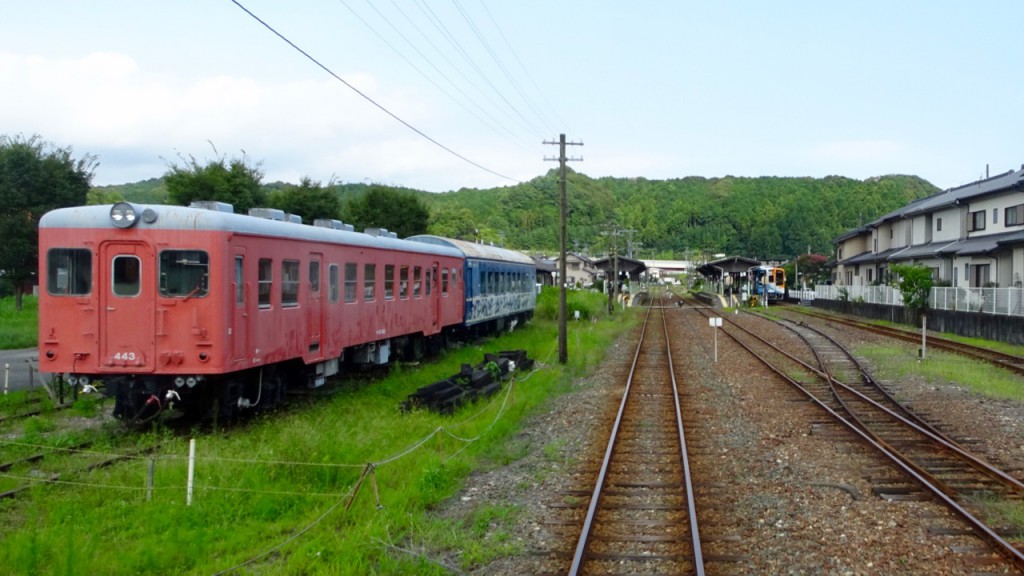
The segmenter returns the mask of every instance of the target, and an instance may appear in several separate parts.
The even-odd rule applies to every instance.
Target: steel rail
[[[876,440],[874,436],[843,416],[782,370],[777,368],[743,342],[735,335],[726,330],[726,335],[798,390],[833,417],[837,421],[878,451],[882,455],[907,474],[968,523],[978,534],[1019,569],[1024,569],[1024,553],[1011,543],[1006,540],[984,522],[975,516],[941,488],[932,483],[926,475],[918,472],[917,466],[906,462],[897,451],[887,448],[887,445]],[[730,323],[735,327],[743,329],[734,323]]]
[[[671,342],[665,314],[662,313],[662,322],[666,343],[666,353],[668,361],[669,373],[672,386],[676,420],[681,450],[681,455],[684,471],[684,480],[687,499],[688,512],[696,572],[698,576],[704,576],[703,557],[701,547],[699,530],[693,486],[681,409],[679,392],[675,375],[672,357]]]
[[[617,414],[611,431],[605,453],[576,548],[569,574],[574,575],[579,574],[587,557],[587,549],[604,489],[613,453],[631,393],[639,359],[647,336],[651,313],[654,306],[649,306],[647,312]],[[662,330],[666,340],[665,351],[668,358],[669,379],[672,385],[672,391],[676,429],[680,445],[680,456],[682,463],[684,488],[686,492],[687,510],[689,517],[690,537],[693,556],[694,573],[703,576],[704,571],[692,477],[686,444],[678,386],[675,376],[667,321],[663,312],[662,317]]]
[[[928,347],[934,348],[984,361],[1019,374],[1024,374],[1024,357],[1019,356],[951,340],[937,336],[928,336],[926,340]],[[920,343],[921,338],[920,334],[893,327],[882,326],[861,321],[818,312],[813,312],[800,308],[793,308],[801,314],[825,321],[853,327],[877,334],[913,343]]]
[[[630,390],[644,340],[646,336],[647,328],[652,309],[648,307],[635,353],[627,380],[626,385],[612,429],[595,487],[591,497],[581,534],[577,544],[569,574],[575,576],[579,573],[583,560],[600,498],[608,471],[614,446],[623,417]]]

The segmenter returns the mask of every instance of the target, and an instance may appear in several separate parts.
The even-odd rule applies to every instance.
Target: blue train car
[[[469,329],[500,330],[512,327],[531,318],[536,302],[536,267],[531,257],[517,251],[458,240],[429,235],[411,236],[408,240],[451,247],[460,251],[464,257],[463,272],[465,295],[464,325]]]
[[[771,301],[781,300],[785,297],[786,285],[785,270],[779,267],[765,266],[763,265],[750,268],[748,272],[752,286],[752,294],[761,297],[767,292],[767,299]]]

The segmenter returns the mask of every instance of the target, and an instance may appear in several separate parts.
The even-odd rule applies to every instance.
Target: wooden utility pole
[[[558,345],[559,363],[567,364],[567,329],[566,288],[567,272],[566,268],[567,222],[566,161],[582,161],[582,158],[567,158],[565,152],[567,145],[577,145],[582,146],[583,142],[567,142],[564,134],[560,134],[558,141],[542,141],[546,145],[559,144],[559,156],[555,158],[545,157],[544,161],[558,161],[560,165],[559,172],[560,194],[560,253],[559,276],[560,289],[559,296],[559,324]]]

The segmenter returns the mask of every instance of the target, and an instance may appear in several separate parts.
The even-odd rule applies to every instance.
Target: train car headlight
[[[138,217],[137,210],[132,204],[125,202],[120,202],[113,205],[110,211],[110,217],[114,226],[120,228],[128,228],[136,224]]]

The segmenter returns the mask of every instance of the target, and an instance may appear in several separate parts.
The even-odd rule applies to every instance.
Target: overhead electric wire
[[[515,182],[519,182],[518,180],[492,170],[454,151],[410,124],[343,79],[327,67],[245,7],[237,0],[230,0],[237,6],[262,25],[290,46],[351,90],[398,122],[443,150],[471,165],[493,175]]]
[[[419,34],[430,46],[447,64],[459,76],[468,84],[474,88],[478,94],[497,107],[498,104],[488,92],[480,88],[477,83],[472,82],[466,75],[461,67],[457,66],[449,57],[447,53],[438,46],[433,40],[402,7],[397,0],[391,0],[393,7],[399,12],[412,28],[416,30]],[[488,116],[498,122],[499,120],[489,113]],[[454,86],[455,83],[446,77]],[[372,0],[367,0],[367,2],[372,4]],[[459,91],[465,95],[465,91]],[[429,59],[424,54],[424,58]],[[478,107],[483,108],[478,103]],[[523,142],[528,142],[524,138]]]
[[[454,6],[461,15],[480,43],[484,48],[509,83],[518,93],[522,99],[538,118],[541,118],[533,104],[522,89],[517,80],[513,77],[508,69],[482,33],[479,28],[458,0],[452,0]],[[539,132],[543,133],[546,129],[542,126]],[[537,127],[531,125],[532,129],[537,130]]]
[[[552,110],[558,121],[564,126],[568,125],[558,116],[557,112],[546,97],[544,91],[540,89],[529,70],[522,61],[517,52],[504,33],[501,27],[488,8],[484,0],[478,0],[481,6],[509,50],[519,65],[527,79],[539,95],[548,108]],[[543,113],[543,109],[538,109],[538,114],[553,133],[559,132],[554,126],[548,117]]]
[[[447,82],[462,94],[464,98],[475,105],[481,113],[489,117],[491,121],[499,124],[501,130],[480,116],[448,91],[426,73],[414,62],[397,48],[382,34],[344,0],[338,0],[344,6],[386,45],[436,88],[483,124],[500,136],[525,149],[530,149],[525,140],[514,140],[515,134],[480,106],[441,70],[412,42],[369,0],[366,1],[370,6],[387,24],[396,33]]]
[[[442,34],[469,65],[490,87],[508,106],[522,121],[525,127],[531,130],[535,130],[526,118],[504,95],[494,84],[469,53],[455,37],[444,23],[429,6],[422,0],[417,0],[417,4],[428,17],[434,25],[437,30]]]

